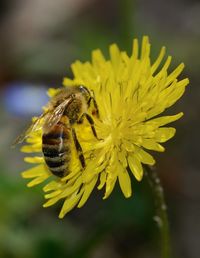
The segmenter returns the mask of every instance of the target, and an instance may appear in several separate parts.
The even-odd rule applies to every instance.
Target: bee
[[[97,136],[96,130],[94,124],[93,116],[99,117],[99,110],[95,98],[92,96],[90,91],[83,85],[77,85],[79,86],[67,87],[60,90],[50,101],[47,105],[47,110],[43,113],[29,126],[27,130],[18,137],[14,143],[15,144],[23,142],[28,135],[32,132],[42,129],[42,150],[45,162],[52,174],[61,178],[65,176],[70,172],[69,167],[71,159],[71,152],[72,140],[73,140],[82,168],[85,168],[86,164],[81,145],[80,145],[74,126],[76,124],[81,124],[85,118],[89,123],[93,134],[96,139],[100,140]],[[91,116],[88,111],[93,101],[93,105],[92,116]]]

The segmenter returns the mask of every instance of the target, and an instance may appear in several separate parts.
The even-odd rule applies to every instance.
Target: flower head
[[[168,116],[157,116],[171,106],[182,96],[189,81],[188,79],[183,79],[179,81],[177,78],[184,68],[184,64],[180,64],[173,72],[168,73],[168,68],[171,62],[171,56],[168,56],[162,66],[160,66],[165,54],[165,47],[162,48],[156,61],[152,63],[150,59],[150,44],[147,36],[143,37],[141,50],[139,55],[138,39],[134,39],[132,53],[130,58],[125,51],[120,51],[116,44],[110,45],[110,59],[106,60],[100,50],[96,50],[92,52],[92,61],[83,63],[78,61],[72,64],[72,70],[74,75],[73,79],[65,78],[63,82],[64,86],[85,85],[94,95],[99,109],[100,119],[94,118],[96,131],[98,136],[101,140],[97,140],[93,135],[89,124],[85,122],[81,125],[76,125],[77,136],[82,147],[84,156],[86,160],[86,166],[84,170],[82,169],[74,146],[72,146],[72,156],[70,164],[70,173],[63,178],[57,178],[53,176],[46,166],[42,155],[34,157],[26,157],[25,161],[32,163],[38,163],[38,165],[22,173],[22,177],[33,179],[27,184],[30,187],[40,183],[49,178],[47,185],[44,187],[45,197],[48,201],[43,205],[46,207],[54,204],[61,199],[65,199],[59,217],[62,218],[69,211],[76,206],[80,208],[84,205],[94,188],[105,189],[104,200],[111,194],[117,180],[125,197],[130,197],[132,193],[131,180],[131,172],[138,181],[142,180],[143,174],[143,168],[142,164],[154,165],[155,161],[149,151],[156,151],[163,152],[164,148],[161,144],[173,137],[175,133],[175,129],[171,127],[166,127],[165,125],[179,119],[184,113]],[[31,134],[27,140],[29,144],[22,147],[22,151],[29,153],[35,152],[41,152],[41,141],[42,131],[41,130]],[[50,89],[48,93],[51,97],[55,95],[56,89]]]

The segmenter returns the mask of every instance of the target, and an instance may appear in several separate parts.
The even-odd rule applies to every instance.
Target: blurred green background
[[[199,131],[200,89],[199,85],[200,49],[200,0],[194,0],[145,0],[55,0],[1,0],[0,5],[0,127],[0,258],[117,258],[160,258],[160,238],[157,226],[153,218],[155,214],[154,205],[151,191],[146,181],[139,183],[133,179],[132,183],[134,196],[127,200],[121,194],[118,185],[110,198],[106,201],[102,201],[103,193],[97,191],[92,194],[84,208],[72,210],[62,221],[57,218],[61,203],[56,206],[46,209],[42,208],[43,199],[41,186],[30,189],[26,188],[26,181],[20,177],[20,172],[29,167],[23,160],[23,154],[19,153],[19,148],[11,151],[10,146],[13,140],[21,131],[33,115],[39,115],[42,106],[47,102],[46,91],[47,87],[60,87],[64,75],[71,75],[70,64],[77,59],[84,61],[89,59],[91,50],[100,47],[108,56],[108,45],[114,42],[118,43],[121,48],[130,51],[133,36],[141,39],[142,35],[149,35],[152,45],[152,58],[156,57],[162,45],[166,46],[169,54],[173,56],[173,63],[172,68],[183,61],[186,65],[183,77],[190,77],[190,85],[182,99],[172,108],[167,112],[172,115],[182,110],[185,114],[184,118],[174,124],[177,129],[176,137],[165,145],[167,151],[163,154],[156,154],[158,173],[162,179],[167,199],[171,230],[174,258],[199,258],[200,248],[199,244],[200,232],[200,194],[199,187],[200,177],[199,154]]]

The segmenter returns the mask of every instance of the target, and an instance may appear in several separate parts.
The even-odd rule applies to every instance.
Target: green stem
[[[169,224],[167,212],[167,208],[164,195],[163,189],[159,178],[158,175],[154,169],[148,166],[145,166],[146,169],[145,174],[148,180],[153,192],[156,208],[156,215],[154,218],[157,223],[159,227],[161,240],[161,250],[162,258],[171,258],[171,249]]]

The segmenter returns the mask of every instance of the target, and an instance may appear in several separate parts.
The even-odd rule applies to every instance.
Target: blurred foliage
[[[53,208],[45,209],[41,207],[42,200],[40,187],[33,189],[27,189],[19,178],[13,180],[2,175],[0,185],[0,199],[1,203],[0,214],[0,257],[11,257],[15,258],[36,257],[40,258],[51,257],[66,257],[77,258],[90,257],[94,249],[101,245],[106,241],[110,242],[112,249],[113,241],[115,241],[117,250],[120,254],[126,253],[128,258],[131,252],[136,252],[142,242],[147,242],[152,243],[155,237],[155,223],[153,220],[153,203],[150,191],[146,185],[145,181],[140,185],[134,180],[135,197],[125,200],[118,188],[107,201],[102,201],[96,192],[86,206],[80,210],[75,210],[61,221],[57,217],[58,210]]]

